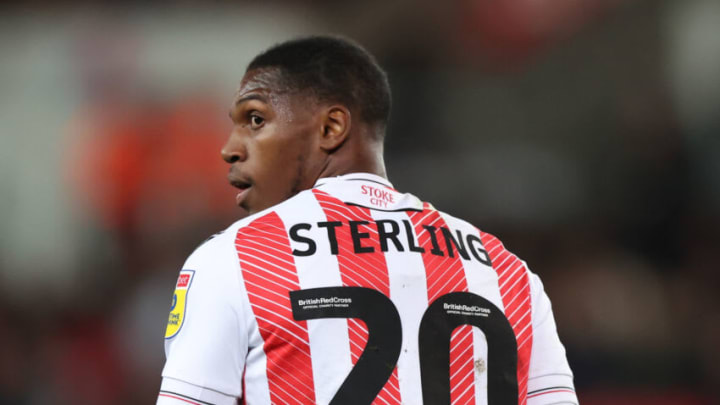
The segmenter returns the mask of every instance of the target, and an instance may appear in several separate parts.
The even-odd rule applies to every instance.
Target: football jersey
[[[243,219],[201,245],[188,259],[179,274],[166,333],[166,359],[158,404],[235,404],[237,400],[249,404],[577,404],[572,374],[558,336],[549,300],[538,277],[497,238],[406,193],[397,192],[386,179],[371,174],[358,173],[320,179],[314,187],[268,209]]]

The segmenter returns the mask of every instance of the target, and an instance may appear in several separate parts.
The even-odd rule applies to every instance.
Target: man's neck
[[[383,157],[384,149],[384,143],[368,131],[377,130],[369,127],[355,128],[355,130],[338,149],[327,155],[327,159],[316,177],[315,181],[320,178],[339,176],[352,173],[370,173],[387,179],[387,175]]]
[[[336,164],[332,164],[332,162],[321,171],[318,178],[333,177],[354,173],[370,173],[387,179],[387,176],[383,159],[379,158],[369,161],[363,161],[359,160],[351,161],[346,161]]]

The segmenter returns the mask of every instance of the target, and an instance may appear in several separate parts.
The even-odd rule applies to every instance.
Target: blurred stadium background
[[[300,34],[339,33],[355,38],[376,54],[390,74],[395,106],[386,146],[389,174],[396,187],[414,193],[500,237],[542,277],[549,292],[583,404],[718,404],[720,377],[720,236],[720,3],[716,0],[652,0],[374,1],[273,1],[259,2],[161,2],[157,5],[38,1],[18,2],[0,7],[0,404],[154,404],[163,360],[163,334],[175,279],[185,257],[205,238],[240,217],[218,153],[229,128],[227,110],[246,63],[257,52],[274,43]]]

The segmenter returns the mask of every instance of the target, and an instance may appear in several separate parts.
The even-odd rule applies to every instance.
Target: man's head
[[[269,207],[313,186],[317,178],[338,175],[355,171],[362,171],[385,175],[382,160],[382,142],[390,108],[390,91],[386,76],[370,54],[356,44],[343,39],[328,37],[311,37],[281,43],[258,55],[249,65],[238,89],[230,114],[234,124],[232,133],[222,151],[223,159],[232,165],[228,177],[233,185],[241,189],[236,202],[251,214]]]

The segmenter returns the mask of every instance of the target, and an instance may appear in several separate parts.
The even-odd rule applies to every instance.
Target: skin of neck
[[[383,155],[384,149],[382,138],[375,135],[380,129],[371,128],[369,125],[362,125],[351,128],[350,132],[344,142],[334,150],[327,152],[325,162],[316,178],[331,177],[360,172],[374,174],[387,179],[387,177]]]

